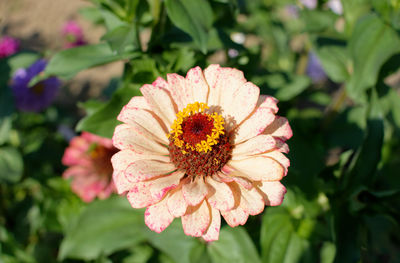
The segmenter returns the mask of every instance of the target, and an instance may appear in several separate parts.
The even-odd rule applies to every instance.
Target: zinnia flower
[[[62,29],[62,33],[65,38],[66,43],[65,44],[65,48],[70,48],[78,46],[84,45],[87,43],[85,42],[83,32],[80,26],[76,22],[71,20],[65,23]]]
[[[38,112],[47,107],[52,103],[56,96],[61,83],[57,77],[51,77],[39,82],[35,85],[33,87],[29,87],[29,83],[31,79],[38,75],[42,73],[48,63],[44,60],[38,60],[26,69],[21,68],[16,71],[13,77],[11,86],[16,102],[17,108],[24,111]]]
[[[68,148],[66,148],[62,161],[63,165],[70,166],[63,174],[63,178],[72,178],[71,187],[73,192],[75,192],[84,202],[91,202],[96,196],[102,199],[107,198],[115,189],[112,179],[112,172],[111,157],[118,151],[113,147],[111,139],[103,138],[87,132],[83,132],[80,136],[77,136],[72,139]]]
[[[113,145],[121,150],[112,157],[114,182],[119,194],[127,192],[127,197],[133,208],[147,207],[145,214],[145,223],[152,231],[161,232],[176,218],[180,216],[185,234],[211,241],[218,239],[222,215],[231,227],[245,224],[249,215],[256,215],[263,212],[265,205],[275,206],[281,204],[286,190],[280,181],[286,174],[290,161],[281,153],[288,153],[288,147],[284,142],[293,135],[286,118],[275,116],[278,110],[276,98],[259,94],[259,88],[245,79],[241,71],[231,68],[222,68],[218,65],[211,65],[203,71],[198,66],[188,71],[186,78],[176,74],[167,74],[167,81],[159,77],[152,85],[145,85],[140,89],[144,97],[134,97],[122,110],[117,119],[124,123],[116,127],[113,138]]]
[[[0,58],[7,57],[17,52],[19,48],[19,41],[13,38],[8,36],[5,36],[0,39]]]

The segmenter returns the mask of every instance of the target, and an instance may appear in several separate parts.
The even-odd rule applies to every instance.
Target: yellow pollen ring
[[[212,150],[212,146],[217,144],[219,138],[221,134],[224,134],[224,118],[217,113],[210,114],[206,113],[210,121],[212,118],[214,127],[213,127],[211,135],[207,135],[207,140],[203,140],[195,145],[191,145],[179,138],[183,133],[182,128],[182,124],[185,118],[186,118],[197,113],[204,113],[205,110],[210,108],[206,105],[208,104],[196,102],[192,104],[189,104],[181,111],[176,114],[176,118],[171,126],[171,132],[166,136],[173,141],[175,145],[182,149],[182,153],[186,154],[188,152],[185,149],[200,152],[207,152]]]

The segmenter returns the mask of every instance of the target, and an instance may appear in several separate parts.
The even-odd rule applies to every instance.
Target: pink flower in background
[[[0,38],[0,58],[6,57],[12,55],[18,51],[19,47],[19,41],[14,38],[7,36],[3,36],[5,37]]]
[[[316,8],[317,6],[317,2],[319,1],[315,0],[300,0],[301,4],[303,4],[307,9],[311,9],[311,10]]]
[[[112,172],[111,157],[118,151],[112,145],[112,141],[109,139],[100,137],[90,133],[84,132],[79,136],[77,136],[72,139],[69,146],[65,151],[62,161],[63,165],[70,166],[63,174],[64,179],[72,178],[71,186],[72,190],[85,202],[91,202],[96,196],[102,199],[107,198],[115,189],[112,179]]]
[[[76,22],[71,20],[65,23],[62,29],[62,33],[65,38],[65,47],[68,48],[84,45],[87,43],[84,39],[83,31],[81,27]]]
[[[340,0],[329,0],[327,4],[327,5],[332,11],[338,15],[342,15],[343,13],[343,8],[342,4]]]
[[[265,205],[274,206],[281,205],[286,189],[279,181],[286,175],[290,163],[283,153],[288,153],[289,149],[285,141],[293,135],[286,118],[277,116],[277,100],[273,97],[259,94],[259,88],[245,79],[241,71],[231,68],[222,68],[218,65],[211,65],[203,71],[198,67],[190,69],[185,78],[176,74],[167,74],[167,81],[159,77],[152,85],[145,85],[140,89],[144,97],[134,97],[122,110],[117,119],[124,123],[116,127],[113,138],[113,145],[121,150],[111,158],[114,170],[113,177],[118,193],[127,193],[127,197],[133,208],[147,207],[145,214],[145,223],[152,231],[161,232],[176,218],[180,216],[185,234],[202,238],[207,241],[218,240],[222,215],[227,223],[232,227],[245,224],[249,215],[256,215],[263,212]]]

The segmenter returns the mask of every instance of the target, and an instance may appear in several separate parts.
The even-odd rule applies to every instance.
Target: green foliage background
[[[108,102],[92,100],[78,104],[88,112],[85,118],[78,120],[76,115],[55,106],[40,114],[16,112],[7,83],[17,68],[28,66],[40,56],[31,52],[21,52],[0,62],[0,263],[43,262],[113,262],[130,263],[155,262],[171,263],[280,262],[400,262],[400,80],[400,0],[342,0],[344,14],[339,16],[326,7],[326,1],[319,1],[316,9],[310,11],[298,2],[287,0],[164,0],[92,0],[93,6],[81,10],[81,15],[108,30],[100,43],[69,49],[53,54],[44,74],[31,83],[50,76],[57,76],[65,80],[71,79],[80,71],[115,61],[125,61],[124,74],[110,82]],[[132,96],[140,95],[139,87],[173,71],[185,76],[188,69],[198,65],[203,68],[215,62],[244,71],[246,78],[259,86],[263,94],[271,94],[279,99],[280,115],[289,119],[294,135],[289,141],[291,166],[283,183],[289,188],[283,204],[278,207],[267,207],[262,215],[250,217],[246,226],[233,228],[223,225],[219,241],[207,244],[200,240],[185,236],[178,219],[161,234],[152,233],[144,224],[143,211],[132,209],[124,197],[114,196],[106,200],[85,204],[70,191],[69,183],[60,177],[64,169],[60,161],[67,143],[57,131],[59,125],[76,126],[77,131],[87,131],[110,138],[117,123],[116,116]],[[324,80],[314,81],[306,74],[310,52],[317,55],[327,76]],[[232,34],[244,34],[245,42],[237,41]],[[297,9],[297,14],[290,14],[288,4]]]

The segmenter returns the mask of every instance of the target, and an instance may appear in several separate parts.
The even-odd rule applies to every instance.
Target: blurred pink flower
[[[83,31],[81,27],[76,22],[71,20],[65,23],[62,29],[62,33],[65,38],[65,47],[68,48],[84,45],[87,43],[84,39]]]
[[[112,145],[112,141],[109,139],[100,137],[90,133],[84,132],[79,136],[77,136],[72,139],[68,148],[66,148],[62,161],[63,165],[70,166],[63,174],[64,179],[72,178],[71,187],[74,192],[85,202],[91,202],[96,196],[102,199],[107,198],[111,193],[115,191],[115,187],[112,181],[112,172],[111,157],[118,151]]]
[[[319,1],[315,0],[300,0],[301,4],[303,4],[307,9],[311,9],[311,10],[316,8],[317,6],[317,2]]]
[[[6,57],[12,55],[18,51],[19,47],[19,41],[14,38],[7,36],[3,36],[5,37],[0,38],[0,58]]]
[[[113,177],[118,193],[127,193],[127,197],[133,208],[147,207],[145,214],[145,223],[152,231],[161,232],[177,217],[181,217],[184,232],[188,235],[202,238],[207,241],[218,240],[222,215],[231,227],[245,224],[249,215],[256,215],[263,212],[265,205],[274,206],[281,205],[286,189],[279,181],[286,175],[290,163],[283,153],[288,153],[289,149],[285,141],[293,135],[286,118],[277,116],[277,100],[271,96],[261,95],[258,87],[244,78],[243,72],[232,68],[222,68],[218,65],[211,65],[203,71],[199,67],[191,68],[185,78],[176,74],[167,74],[167,81],[159,77],[152,85],[145,84],[141,89],[143,97],[134,97],[122,110],[117,119],[124,123],[116,127],[113,138],[113,145],[121,150],[111,158],[114,170]]]

